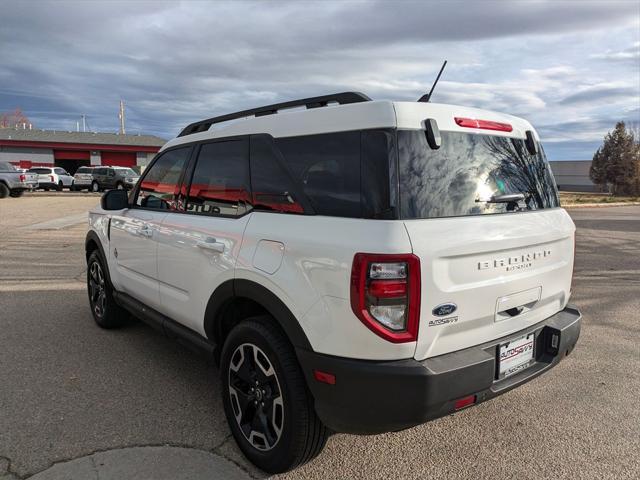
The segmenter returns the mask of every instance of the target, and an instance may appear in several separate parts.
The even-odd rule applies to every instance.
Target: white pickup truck
[[[36,174],[27,172],[23,173],[18,170],[11,164],[7,162],[0,162],[0,198],[4,198],[8,196],[15,197],[20,197],[25,190],[34,189],[38,187],[38,178]]]

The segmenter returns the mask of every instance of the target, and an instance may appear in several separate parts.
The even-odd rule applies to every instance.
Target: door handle
[[[138,233],[139,235],[144,237],[151,238],[153,235],[153,229],[148,225],[144,225],[138,229]]]
[[[202,241],[198,241],[196,244],[197,247],[202,249],[207,250],[218,253],[224,253],[225,246],[223,243],[219,242],[214,238],[209,237]]]

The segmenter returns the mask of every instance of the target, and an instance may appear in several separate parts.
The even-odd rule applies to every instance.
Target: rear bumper
[[[484,344],[421,361],[411,359],[395,361],[364,361],[323,355],[298,348],[297,353],[314,399],[317,414],[326,425],[337,432],[361,434],[373,434],[405,429],[455,412],[455,400],[475,394],[476,404],[490,399],[527,382],[552,368],[573,350],[580,334],[581,314],[574,306],[567,306],[564,310],[529,328]],[[535,332],[535,362],[527,368],[505,379],[497,380],[497,353],[499,344]],[[337,379],[334,386],[314,380],[313,370],[333,373]]]

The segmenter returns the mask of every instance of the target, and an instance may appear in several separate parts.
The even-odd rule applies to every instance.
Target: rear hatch
[[[91,172],[77,172],[74,176],[74,182],[77,183],[85,184],[89,184],[93,181],[93,176]]]
[[[398,130],[398,140],[401,214],[411,241],[414,254],[420,258],[422,275],[420,324],[415,358],[422,359],[452,352],[502,337],[534,325],[564,308],[569,298],[573,265],[574,225],[567,213],[560,208],[555,182],[540,146],[537,153],[530,153],[523,138],[490,132],[467,131],[441,131],[441,146],[437,149],[430,148],[424,130]]]
[[[37,175],[37,179],[39,183],[55,183],[55,178],[51,170],[47,168],[34,168],[29,170],[30,173],[34,173]]]

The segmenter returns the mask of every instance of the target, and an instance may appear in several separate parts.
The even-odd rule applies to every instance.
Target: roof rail
[[[206,131],[214,124],[251,116],[257,117],[276,113],[280,110],[302,106],[304,106],[308,109],[326,106],[330,103],[346,104],[364,102],[372,100],[367,95],[357,92],[344,92],[333,94],[307,98],[269,105],[237,112],[215,117],[192,123],[183,129],[178,136],[179,137],[201,132]]]

